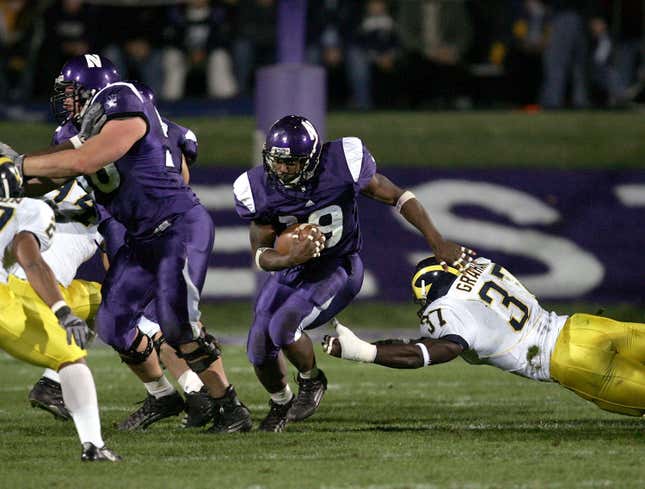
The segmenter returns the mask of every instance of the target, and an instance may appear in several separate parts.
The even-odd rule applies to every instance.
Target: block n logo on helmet
[[[100,55],[96,54],[84,54],[86,61],[89,68],[102,68],[102,63]]]

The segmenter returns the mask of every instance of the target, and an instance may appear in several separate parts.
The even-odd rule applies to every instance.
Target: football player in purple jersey
[[[199,300],[214,239],[213,223],[208,213],[174,167],[163,123],[153,104],[130,83],[114,81],[97,91],[84,88],[85,80],[100,78],[112,63],[100,55],[88,54],[68,60],[57,82],[63,105],[68,110],[81,107],[81,128],[92,127],[90,134],[99,133],[84,141],[80,137],[36,154],[13,156],[13,161],[26,178],[36,177],[63,178],[85,174],[93,187],[96,199],[127,231],[127,244],[119,249],[108,271],[102,288],[103,300],[97,315],[97,329],[101,339],[112,346],[144,383],[155,398],[172,387],[161,373],[152,340],[137,328],[137,322],[150,302],[155,301],[157,317],[166,341],[178,351],[207,387],[213,406],[212,432],[248,431],[252,424],[249,411],[241,402],[218,362],[221,353],[214,338],[203,330],[199,322]]]
[[[323,372],[317,368],[312,343],[305,331],[326,323],[348,305],[360,290],[363,279],[363,265],[359,255],[362,241],[358,218],[357,196],[361,194],[397,208],[404,218],[419,230],[444,267],[451,266],[461,270],[472,261],[473,251],[444,239],[432,223],[425,209],[410,191],[405,191],[377,172],[375,160],[359,138],[348,137],[322,144],[312,123],[304,117],[290,115],[278,120],[269,130],[263,152],[263,167],[256,167],[242,174],[234,183],[236,209],[240,217],[250,222],[250,239],[257,266],[262,270],[274,272],[265,281],[256,300],[254,319],[248,337],[247,352],[259,380],[271,396],[269,413],[260,424],[261,431],[282,431],[288,422],[305,419],[315,412],[327,387],[327,380]],[[272,248],[276,236],[293,223],[315,223],[325,238],[323,250],[316,243],[321,239],[296,241],[287,254],[281,254]],[[287,382],[287,370],[284,356],[298,369],[299,394],[293,395]]]
[[[150,303],[138,324],[139,329],[153,340],[157,353],[163,364],[184,390],[185,402],[175,390],[168,388],[158,398],[150,393],[141,407],[120,423],[118,427],[123,430],[145,429],[151,424],[164,418],[176,415],[185,410],[186,414],[182,424],[187,427],[198,427],[208,423],[211,405],[206,389],[199,378],[166,342],[156,321],[154,303]],[[173,165],[187,184],[190,177],[189,168],[197,159],[198,146],[195,134],[190,130],[162,117],[167,129],[167,147],[171,152]],[[68,419],[69,415],[64,403],[58,374],[48,368],[29,393],[29,399],[32,405],[48,411],[60,419]],[[104,239],[103,245],[107,259],[106,269],[118,250],[125,242],[126,229],[101,206],[97,206],[99,210],[100,218],[99,228]],[[71,111],[66,120],[56,128],[52,140],[52,145],[58,145],[79,134],[79,121]],[[140,94],[154,104],[154,94],[148,86],[138,81],[131,81]],[[104,79],[90,88],[97,90],[108,84]],[[156,384],[164,381],[157,379]]]

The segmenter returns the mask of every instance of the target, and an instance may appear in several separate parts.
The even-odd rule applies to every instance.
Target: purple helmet
[[[131,80],[126,83],[132,84],[143,97],[143,98],[149,100],[154,106],[155,102],[155,95],[152,89],[147,85],[142,82],[138,81]]]
[[[318,132],[310,121],[303,117],[295,115],[288,115],[275,122],[268,132],[263,151],[263,163],[268,176],[272,179],[276,180],[286,187],[303,187],[314,175],[319,162],[322,146]]]
[[[54,92],[50,100],[54,116],[60,124],[71,117],[79,118],[87,104],[95,93],[109,84],[122,80],[114,64],[106,57],[96,54],[86,54],[72,58],[65,63],[59,75],[55,78]]]

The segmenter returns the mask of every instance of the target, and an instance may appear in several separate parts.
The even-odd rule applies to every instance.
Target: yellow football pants
[[[73,362],[85,357],[87,353],[75,344],[68,345],[65,330],[59,325],[56,317],[26,281],[10,276],[8,285],[0,283],[0,348],[15,357],[29,363],[58,370],[61,364]],[[76,315],[88,321],[92,321],[100,303],[100,285],[93,282],[75,281],[67,288],[61,288],[62,295]]]
[[[601,317],[585,314],[574,314],[566,322],[557,340],[551,359],[551,378],[583,398],[592,401],[604,410],[632,416],[641,416],[645,414],[645,324],[621,322]]]

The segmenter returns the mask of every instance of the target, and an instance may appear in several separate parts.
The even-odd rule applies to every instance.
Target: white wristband
[[[69,139],[70,143],[71,142],[75,149],[76,149],[80,148],[83,144],[83,142],[79,136],[77,135],[76,135]]]
[[[416,343],[416,346],[420,349],[423,356],[424,363],[424,367],[430,365],[431,361],[430,355],[426,345],[423,343]]]
[[[408,200],[415,199],[416,197],[414,193],[410,191],[405,191],[400,197],[397,202],[395,208],[396,206],[396,210],[400,213],[403,206]]]
[[[63,300],[61,300],[56,302],[50,307],[53,313],[56,314],[56,312],[62,308],[67,306],[66,302]]]
[[[273,248],[267,247],[261,247],[257,249],[255,256],[255,262],[258,269],[263,270],[265,270],[263,268],[260,264],[260,258],[263,253],[268,250]]]

